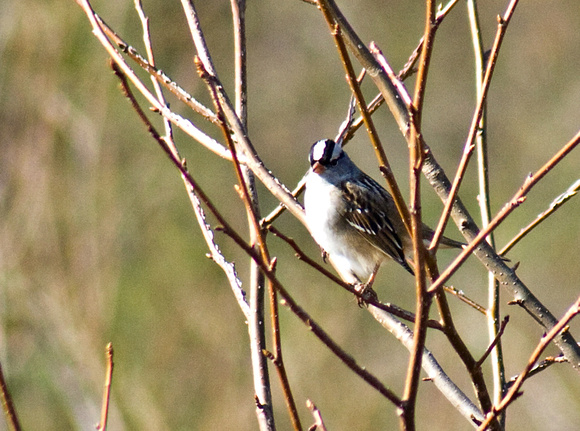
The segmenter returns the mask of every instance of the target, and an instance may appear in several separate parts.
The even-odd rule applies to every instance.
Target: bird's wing
[[[403,266],[410,272],[413,272],[407,263],[405,258],[401,239],[395,230],[393,224],[388,215],[389,209],[388,202],[393,199],[384,188],[366,174],[362,174],[356,181],[346,180],[341,183],[341,187],[346,203],[342,216],[355,230],[374,246]]]

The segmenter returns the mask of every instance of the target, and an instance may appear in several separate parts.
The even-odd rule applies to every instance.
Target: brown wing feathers
[[[401,240],[387,214],[388,210],[386,203],[391,198],[384,189],[368,176],[364,175],[356,181],[363,184],[363,188],[349,180],[343,181],[341,185],[347,205],[343,216],[348,223],[371,244],[412,272],[405,259]]]

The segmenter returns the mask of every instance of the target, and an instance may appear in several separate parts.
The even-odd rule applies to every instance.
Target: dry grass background
[[[179,176],[149,137],[127,104],[82,11],[71,1],[2,0],[0,12],[0,357],[25,430],[91,429],[98,422],[106,343],[112,340],[116,354],[110,429],[171,430],[256,430],[246,325],[221,271],[209,260]],[[535,170],[577,132],[580,120],[580,11],[576,0],[521,3],[508,30],[488,102],[493,211],[516,191],[527,173]],[[316,9],[298,0],[248,3],[249,134],[268,167],[291,187],[307,169],[306,154],[312,141],[334,135],[345,114],[349,92],[326,25]],[[353,375],[315,339],[293,315],[281,311],[286,364],[304,423],[310,422],[303,401],[309,397],[320,407],[330,429],[393,429],[398,422],[391,406]],[[272,253],[279,256],[279,274],[296,299],[354,356],[396,391],[403,383],[407,354],[393,338],[384,334],[350,297],[295,260],[285,245],[270,237]],[[452,174],[458,159],[474,105],[473,64],[465,6],[458,5],[438,32],[426,101],[424,135],[443,166]],[[513,251],[511,259],[522,262],[517,274],[558,317],[579,294],[580,200],[569,203]],[[580,429],[580,379],[570,366],[558,365],[531,380],[508,415],[508,429]],[[402,66],[421,35],[424,11],[421,2],[342,1],[345,14],[366,41],[376,40],[395,68]],[[143,1],[150,16],[158,65],[200,100],[209,100],[193,68],[191,45],[179,2]],[[242,206],[232,189],[232,167],[178,133],[177,142],[194,176],[210,194],[219,195],[218,207],[243,230]],[[533,191],[527,202],[496,232],[502,245],[579,176],[580,153],[575,152]],[[196,2],[221,79],[231,87],[233,66],[229,1]],[[505,308],[512,318],[505,335],[507,374],[518,373],[541,334],[540,328],[519,309]],[[418,422],[431,430],[470,429],[434,388],[424,385],[420,392]],[[94,1],[94,8],[126,39],[141,50],[141,29],[131,1]],[[406,184],[407,150],[389,113],[384,109],[375,116],[398,178]],[[393,265],[384,270],[376,287],[382,298],[412,309],[412,279]],[[459,329],[476,355],[483,352],[487,337],[483,318],[455,300],[451,300]],[[454,285],[484,303],[486,274],[478,263],[470,261],[452,280]],[[470,393],[457,357],[438,334],[430,333],[427,343],[447,371]],[[497,13],[503,13],[505,1],[480,2],[485,42],[490,45]],[[348,152],[370,173],[378,177],[366,136],[361,132]],[[304,243],[312,256],[318,252],[304,228],[286,214],[279,222],[284,231]],[[223,236],[218,242],[244,278],[247,259]],[[460,195],[472,211],[477,208],[475,169],[471,170]],[[433,225],[442,204],[425,187],[425,218]],[[276,384],[275,397],[279,429],[290,429]],[[273,208],[274,201],[261,189],[264,211]],[[580,336],[580,324],[573,322],[576,337]]]

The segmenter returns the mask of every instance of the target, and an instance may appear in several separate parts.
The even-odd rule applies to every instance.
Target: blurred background
[[[222,271],[210,261],[179,175],[153,141],[119,91],[103,48],[92,35],[88,20],[74,1],[2,0],[0,12],[0,359],[24,429],[89,430],[98,422],[105,367],[105,345],[112,341],[116,353],[109,430],[257,430],[246,324]],[[526,175],[538,169],[579,130],[580,120],[580,10],[575,0],[554,2],[521,2],[508,29],[489,96],[488,127],[492,208],[496,213],[521,185]],[[315,7],[298,0],[248,3],[249,134],[267,166],[291,188],[307,170],[307,154],[312,141],[334,136],[345,115],[350,91],[326,24]],[[329,430],[398,429],[394,407],[351,373],[285,308],[281,313],[285,361],[304,427],[312,422],[304,403],[308,397],[320,408]],[[289,247],[270,236],[271,253],[278,257],[278,274],[296,300],[353,356],[397,393],[402,393],[408,353],[344,292],[295,259]],[[423,133],[438,160],[452,177],[460,157],[474,107],[473,57],[465,4],[460,2],[438,30],[425,105]],[[518,275],[556,316],[561,316],[580,293],[580,199],[575,198],[516,247],[508,256],[520,265]],[[556,365],[526,383],[523,396],[508,411],[508,429],[580,429],[580,375],[566,364]],[[401,68],[422,36],[424,9],[422,2],[360,0],[338,3],[365,42],[376,41],[396,70]],[[203,83],[197,77],[191,61],[194,53],[180,3],[143,0],[151,25],[157,64],[198,99],[210,106]],[[245,232],[243,206],[234,192],[232,167],[178,131],[175,139],[192,173],[230,222]],[[500,248],[579,177],[580,155],[577,149],[534,189],[527,200],[496,232]],[[232,91],[233,49],[229,0],[195,2],[219,74],[228,91]],[[522,309],[505,306],[502,312],[512,317],[503,339],[508,377],[519,373],[543,332]],[[472,429],[435,388],[423,383],[419,395],[418,428],[431,430]],[[144,53],[140,23],[131,1],[94,1],[95,10],[128,42]],[[400,185],[407,191],[407,148],[387,108],[382,108],[374,117]],[[400,267],[391,265],[384,268],[375,286],[382,299],[413,310],[413,281]],[[488,343],[484,317],[450,297],[457,327],[476,358],[483,353]],[[430,331],[427,344],[447,372],[469,395],[474,396],[459,359],[440,335]],[[487,273],[471,258],[452,280],[454,286],[485,305]],[[362,129],[348,148],[353,159],[375,178],[380,178],[368,139]],[[479,4],[484,43],[491,48],[498,14],[503,14],[507,2],[492,0]],[[276,225],[318,259],[319,251],[301,225],[286,213]],[[472,165],[459,194],[474,216],[478,215],[476,170]],[[246,282],[248,261],[224,235],[216,234],[220,246]],[[433,226],[443,206],[427,184],[424,188],[424,218]],[[272,374],[278,429],[290,429],[276,377]],[[172,107],[217,138],[221,134],[169,97]],[[260,188],[262,211],[267,214],[277,203]],[[441,267],[452,259],[454,252],[439,253]],[[450,225],[446,235],[459,239],[457,229]],[[376,93],[368,82],[364,88],[369,99]],[[580,324],[572,323],[573,334],[580,339]],[[552,345],[546,354],[558,354]]]

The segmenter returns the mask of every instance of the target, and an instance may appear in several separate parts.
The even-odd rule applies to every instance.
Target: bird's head
[[[313,172],[317,174],[321,174],[328,168],[337,164],[338,160],[345,156],[344,150],[331,139],[323,139],[325,140],[320,140],[313,144],[310,150],[309,157],[309,161]]]

